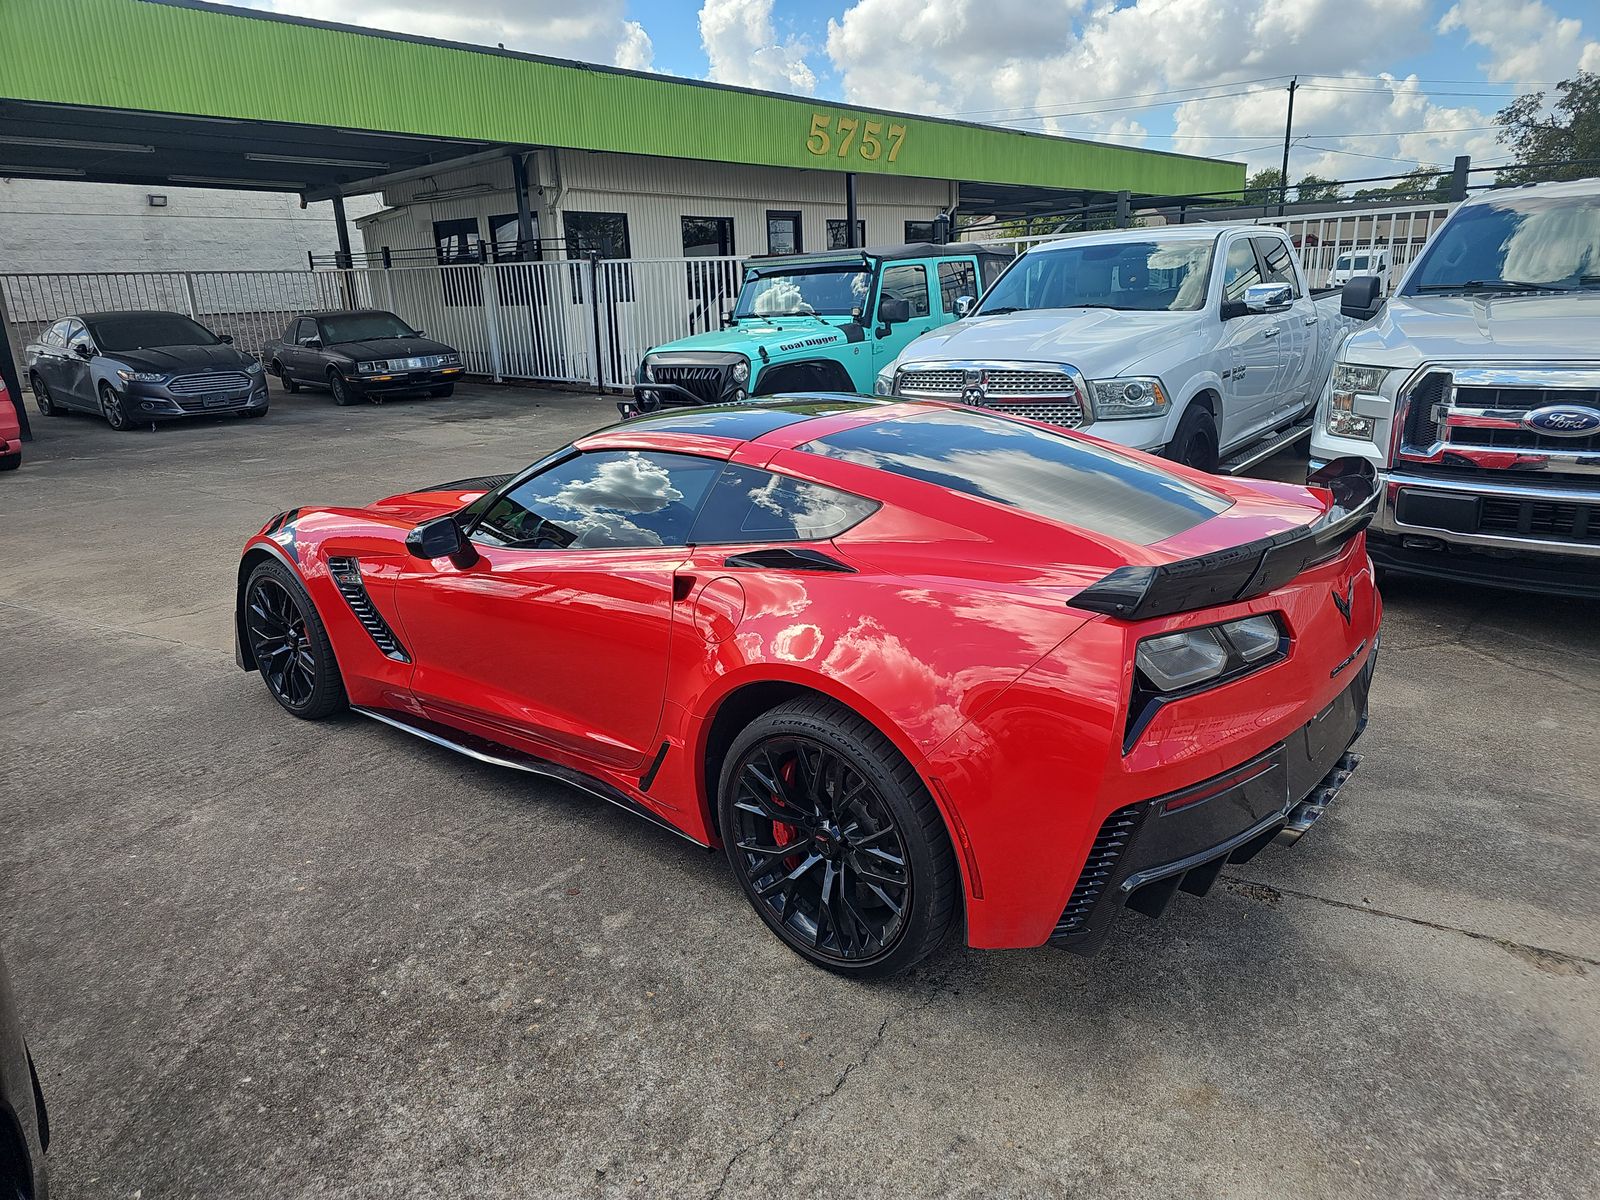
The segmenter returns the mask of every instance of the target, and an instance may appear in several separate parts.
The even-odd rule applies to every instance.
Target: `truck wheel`
[[[1177,431],[1165,450],[1165,457],[1201,471],[1214,472],[1219,462],[1218,435],[1214,419],[1205,409],[1191,405],[1180,421]]]

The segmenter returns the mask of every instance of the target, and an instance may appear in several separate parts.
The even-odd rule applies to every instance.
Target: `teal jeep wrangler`
[[[976,244],[918,244],[755,259],[749,263],[736,306],[723,317],[723,329],[677,340],[647,351],[637,373],[633,400],[618,403],[625,417],[666,407],[736,403],[753,396],[806,391],[872,393],[875,377],[913,338],[955,319],[971,304],[962,298],[980,296],[1011,260],[1011,253]]]

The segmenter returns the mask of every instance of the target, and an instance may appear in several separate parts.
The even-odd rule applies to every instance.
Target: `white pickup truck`
[[[1347,455],[1371,460],[1384,482],[1383,503],[1367,535],[1373,562],[1395,572],[1600,598],[1600,179],[1488,191],[1464,202],[1439,229],[1385,305],[1377,279],[1357,277],[1344,286],[1343,310],[1354,319],[1377,318],[1345,340],[1316,420],[1311,449],[1312,464]]]
[[[1076,429],[1128,446],[1153,451],[1204,470],[1241,470],[1310,432],[1307,417],[1325,388],[1337,342],[1348,326],[1332,304],[1315,304],[1293,245],[1280,229],[1249,225],[1179,225],[1083,235],[1037,245],[1018,258],[979,303],[962,302],[966,316],[912,342],[877,379],[877,394],[960,401]]]

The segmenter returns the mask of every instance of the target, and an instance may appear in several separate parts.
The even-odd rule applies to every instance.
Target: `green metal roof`
[[[10,48],[0,78],[0,100],[240,119],[485,142],[550,146],[763,165],[1144,194],[1198,194],[1240,189],[1245,179],[1243,164],[868,109],[294,18],[188,0],[0,0],[0,44]]]

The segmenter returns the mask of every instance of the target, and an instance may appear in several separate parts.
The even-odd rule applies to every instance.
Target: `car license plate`
[[[212,394],[205,397],[203,401],[204,407],[209,408],[221,407],[229,403],[232,398],[226,394]]]

